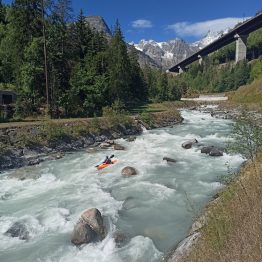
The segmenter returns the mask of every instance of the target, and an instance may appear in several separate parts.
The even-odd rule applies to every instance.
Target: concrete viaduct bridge
[[[202,62],[202,57],[206,56],[211,53],[235,41],[236,41],[236,63],[242,60],[246,59],[247,47],[246,45],[248,34],[262,27],[262,12],[252,18],[244,22],[235,28],[225,35],[224,35],[218,39],[184,60],[180,62],[168,70],[170,72],[182,73],[188,65],[198,60],[201,65]]]

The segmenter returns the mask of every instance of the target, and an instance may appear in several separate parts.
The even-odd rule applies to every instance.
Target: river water
[[[196,138],[201,144],[225,146],[228,141],[233,123],[229,120],[216,119],[207,114],[185,110],[181,113],[185,119],[183,123],[172,128],[164,128],[150,131],[146,131],[133,142],[128,142],[122,139],[117,142],[125,146],[127,150],[114,152],[107,150],[90,153],[85,151],[67,155],[61,160],[45,162],[38,166],[32,167],[30,172],[40,175],[40,179],[19,181],[15,179],[9,179],[6,173],[0,175],[0,262],[43,262],[71,262],[75,261],[92,262],[141,262],[160,261],[164,252],[184,238],[196,216],[218,190],[223,186],[220,181],[222,176],[238,169],[243,161],[241,155],[229,155],[225,153],[223,157],[213,158],[200,152],[200,147],[196,147],[186,150],[180,146],[186,139]],[[86,245],[78,248],[70,244],[70,236],[74,226],[83,211],[92,207],[98,208],[107,219],[109,234],[102,242]],[[22,221],[29,231],[29,241],[9,237],[4,234],[15,221]],[[94,166],[106,156],[114,153],[119,160],[117,164],[102,171],[97,172]],[[128,165],[136,168],[140,174],[131,178],[121,178],[121,169]],[[129,240],[123,247],[117,247],[113,239],[114,232],[120,232],[126,235]],[[169,164],[161,159],[166,156],[176,159],[177,163]]]

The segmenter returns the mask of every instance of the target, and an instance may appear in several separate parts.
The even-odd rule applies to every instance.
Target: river
[[[188,139],[195,138],[203,145],[212,145],[225,146],[228,141],[232,126],[232,121],[214,118],[209,115],[195,111],[182,110],[182,115],[185,119],[183,123],[172,128],[164,128],[146,131],[133,142],[128,142],[122,139],[117,142],[126,147],[126,151],[114,151],[106,150],[90,153],[84,151],[66,155],[62,160],[45,162],[29,170],[40,175],[40,179],[19,181],[7,177],[9,171],[0,175],[0,262],[58,262],[71,262],[75,261],[92,262],[148,262],[159,261],[166,251],[185,237],[196,216],[212,197],[222,186],[220,177],[238,169],[243,161],[241,155],[232,155],[226,154],[222,157],[212,157],[200,153],[201,146],[186,150],[181,147],[182,143]],[[74,226],[83,211],[92,207],[98,208],[107,219],[109,234],[102,242],[86,245],[79,249],[70,243],[70,237]],[[26,226],[29,232],[29,241],[9,237],[4,234],[15,221],[22,221]],[[96,171],[94,166],[106,156],[114,153],[119,160],[117,164],[102,171]],[[134,166],[140,174],[131,178],[122,178],[121,169],[126,166]],[[117,247],[112,236],[116,232],[120,232],[126,235],[129,240],[123,247]],[[169,164],[161,159],[166,156],[176,159],[177,163]]]

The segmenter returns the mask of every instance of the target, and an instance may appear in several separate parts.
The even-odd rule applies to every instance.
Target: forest
[[[10,5],[5,5],[0,1],[0,90],[12,90],[17,93],[18,99],[15,107],[14,118],[24,118],[30,116],[48,115],[53,118],[70,117],[84,117],[101,116],[104,107],[111,107],[117,110],[128,110],[138,105],[151,101],[177,100],[181,98],[181,92],[174,84],[173,78],[157,69],[153,69],[147,66],[142,70],[139,66],[135,49],[128,50],[119,22],[117,20],[110,38],[103,33],[93,30],[85,20],[83,10],[74,18],[70,0],[45,1],[43,6],[41,0],[16,0]]]

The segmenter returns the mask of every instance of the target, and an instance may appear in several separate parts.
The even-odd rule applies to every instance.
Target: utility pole
[[[49,115],[50,111],[49,93],[48,76],[47,59],[46,39],[45,23],[44,10],[44,0],[41,0],[42,18],[42,26],[44,46],[44,61],[45,73],[45,77],[46,95],[46,101],[47,111],[47,115]]]

